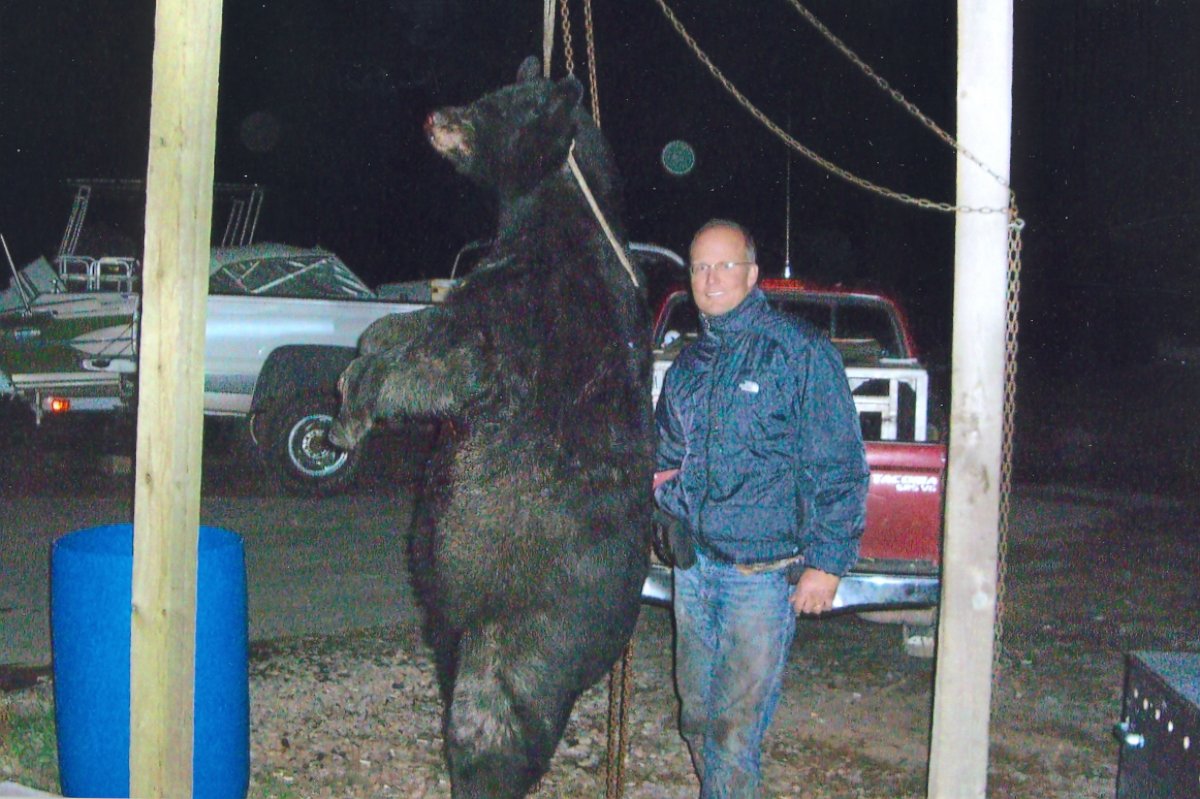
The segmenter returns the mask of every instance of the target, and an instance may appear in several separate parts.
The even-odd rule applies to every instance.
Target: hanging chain
[[[1008,207],[981,207],[961,206],[950,203],[915,197],[880,185],[859,176],[823,157],[797,140],[772,121],[743,94],[734,85],[708,57],[663,0],[655,0],[663,13],[696,56],[710,72],[747,111],[765,127],[787,145],[828,172],[852,184],[871,192],[902,203],[925,209],[953,213],[1008,213]]]
[[[627,741],[627,728],[632,679],[632,645],[627,644],[620,659],[614,664],[610,672],[607,736],[606,799],[621,799],[624,790]],[[592,115],[596,126],[601,126],[598,96],[597,61],[591,0],[584,0],[586,41]],[[636,286],[638,282],[632,269],[599,210],[572,156],[568,162],[592,208]],[[571,34],[569,0],[560,0],[565,73],[574,75],[574,54]]]
[[[560,0],[560,7],[563,41],[564,68],[567,74],[574,75],[574,55],[570,23],[569,4],[568,0]]]
[[[989,167],[978,157],[965,148],[948,133],[910,101],[898,90],[894,88],[797,0],[788,0],[801,15],[837,49],[878,85],[884,92],[926,126],[934,134],[964,157],[974,163],[1005,188],[1009,188],[1008,182]]]
[[[1010,207],[1008,241],[1007,306],[1005,348],[1001,464],[999,495],[998,552],[993,667],[993,682],[998,678],[1001,663],[1006,605],[1006,590],[1013,460],[1013,444],[1015,436],[1016,391],[1021,275],[1022,235],[1024,224],[1015,203]]]
[[[584,0],[586,35],[591,104],[593,120],[597,127],[600,127],[600,115],[598,93],[597,64],[595,45],[594,24],[592,10],[592,0]]]
[[[656,0],[663,13],[695,55],[736,100],[756,119],[787,145],[827,171],[863,189],[903,203],[926,209],[957,213],[1006,213],[1008,217],[1008,255],[1006,320],[999,513],[995,635],[993,679],[999,674],[1005,607],[1015,413],[1023,220],[1019,216],[1015,194],[1008,182],[941,128],[868,65],[797,0],[789,0],[799,13],[838,50],[856,65],[886,93],[959,154],[976,165],[1008,190],[1009,204],[1007,208],[962,206],[915,197],[879,185],[858,176],[824,158],[795,139],[768,118],[732,84],[701,49],[663,0]]]
[[[870,67],[797,0],[788,0],[799,13],[838,50],[878,85],[888,95],[958,153],[975,164],[1000,184],[1009,189],[1008,262],[1006,294],[1006,317],[1000,484],[999,501],[995,629],[994,637],[993,680],[998,678],[1003,652],[1003,639],[1006,605],[1006,594],[1015,421],[1022,241],[1024,222],[1019,216],[1015,195],[1007,181],[956,140]]]

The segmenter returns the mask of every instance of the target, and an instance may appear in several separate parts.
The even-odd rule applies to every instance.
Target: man
[[[676,635],[675,679],[681,702],[680,728],[701,784],[701,799],[757,797],[760,787],[761,743],[780,696],[783,669],[795,630],[795,613],[819,614],[830,610],[841,577],[855,562],[864,523],[868,473],[858,419],[840,357],[822,331],[771,308],[759,288],[754,240],[742,226],[726,220],[712,220],[697,231],[690,248],[691,289],[704,326],[701,337],[683,351],[667,373],[656,411],[658,439],[655,500],[671,519]]]

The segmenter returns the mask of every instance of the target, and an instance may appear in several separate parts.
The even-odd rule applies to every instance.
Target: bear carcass
[[[436,664],[444,706],[445,753],[456,799],[524,796],[545,772],[578,696],[607,672],[633,633],[648,562],[653,434],[650,399],[650,322],[644,296],[626,271],[565,163],[571,147],[607,219],[620,237],[617,179],[608,147],[580,105],[581,87],[572,76],[555,83],[540,77],[537,59],[526,60],[516,82],[461,108],[440,109],[429,116],[425,129],[431,143],[456,169],[497,196],[499,225],[489,254],[442,304],[421,312],[384,318],[363,333],[358,356],[339,380],[343,403],[330,437],[343,448],[355,445],[376,421],[405,417],[443,420],[419,502],[410,549],[410,568]]]

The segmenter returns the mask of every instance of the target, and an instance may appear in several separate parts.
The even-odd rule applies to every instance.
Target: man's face
[[[695,303],[702,313],[709,316],[719,316],[736,308],[755,286],[758,275],[758,266],[747,262],[746,243],[741,233],[733,228],[715,227],[704,231],[694,240],[690,252],[690,264],[707,263],[710,268],[698,273],[693,269],[691,276],[691,286]],[[722,268],[724,264],[731,262],[739,264],[729,269]]]

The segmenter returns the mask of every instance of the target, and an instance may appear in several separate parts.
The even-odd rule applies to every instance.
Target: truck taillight
[[[61,413],[69,411],[71,406],[70,399],[63,397],[50,397],[47,402],[48,410],[54,413]]]

